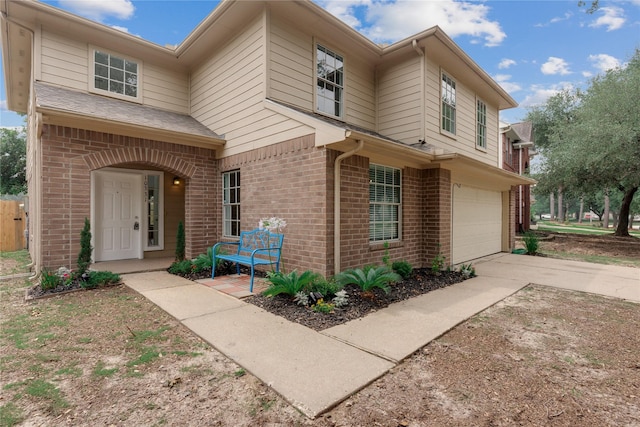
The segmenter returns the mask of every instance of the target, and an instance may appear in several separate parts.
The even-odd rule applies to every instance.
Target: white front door
[[[141,243],[142,217],[141,213],[142,181],[143,175],[113,172],[99,171],[95,173],[94,187],[95,191],[95,240],[95,261],[105,261],[138,258],[142,258]]]

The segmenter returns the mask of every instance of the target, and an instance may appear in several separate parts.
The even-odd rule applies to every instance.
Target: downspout
[[[524,231],[523,216],[523,186],[521,183],[519,186],[519,222],[523,231]],[[523,148],[521,148],[517,151],[519,151],[519,174],[521,177],[523,172],[522,169],[522,154]]]
[[[334,274],[340,273],[340,265],[341,253],[340,249],[341,241],[341,234],[340,230],[341,226],[341,203],[340,205],[341,195],[340,189],[341,187],[341,164],[344,159],[349,157],[362,150],[364,144],[364,140],[357,140],[358,145],[353,149],[338,156],[335,161],[334,166]],[[346,131],[345,138],[349,137],[350,131]]]

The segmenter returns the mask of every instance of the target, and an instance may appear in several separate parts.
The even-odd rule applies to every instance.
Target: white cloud
[[[605,72],[612,69],[616,68],[620,66],[619,60],[612,56],[605,54],[599,54],[595,55],[589,55],[588,59],[592,64],[593,67],[597,69],[601,72]]]
[[[318,2],[321,6],[375,42],[394,42],[432,27],[438,25],[451,37],[466,35],[475,38],[474,43],[482,42],[487,46],[495,46],[500,44],[506,37],[499,23],[488,18],[490,8],[483,4],[452,0],[426,1],[421,2],[402,0],[326,0]],[[358,19],[356,15],[363,16],[364,22]]]
[[[106,18],[128,19],[132,17],[135,9],[131,1],[127,0],[59,0],[60,6],[82,16],[98,21],[102,21]]]
[[[117,26],[119,25],[113,25],[112,28],[113,28],[120,31],[127,33],[129,33],[129,31],[127,27]]]
[[[623,9],[618,7],[603,7],[598,10],[603,14],[588,26],[596,28],[601,27],[606,27],[608,31],[613,31],[621,28],[626,21]]]
[[[512,66],[517,64],[515,60],[504,58],[506,59],[502,59],[498,66],[499,69],[507,69]]]
[[[569,65],[564,59],[555,57],[549,57],[547,61],[541,66],[541,70],[543,74],[548,75],[566,75],[572,73],[569,69]]]
[[[6,111],[8,110],[7,105],[7,101],[5,100],[0,100],[0,110],[2,111]]]
[[[516,92],[521,90],[523,88],[517,83],[508,81],[513,77],[507,74],[498,74],[494,76],[494,78],[504,90],[510,93]]]
[[[563,16],[557,17],[552,18],[549,22],[545,23],[536,24],[535,27],[546,27],[552,24],[568,20],[573,16],[573,12],[566,12]]]
[[[538,106],[545,104],[549,98],[559,93],[564,90],[573,90],[573,85],[568,82],[561,82],[550,87],[544,87],[540,85],[532,85],[530,89],[530,93],[519,103],[519,107],[526,108]]]
[[[589,71],[584,71],[581,73],[583,77],[588,78],[589,78],[593,77],[593,73]]]

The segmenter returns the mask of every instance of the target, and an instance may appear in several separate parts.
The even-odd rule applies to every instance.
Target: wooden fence
[[[4,200],[0,200],[0,252],[10,252],[24,249],[26,246],[24,231],[26,227],[26,218],[25,211],[20,207],[21,201]]]

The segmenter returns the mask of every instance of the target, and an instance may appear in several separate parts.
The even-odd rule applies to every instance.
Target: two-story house
[[[512,124],[500,124],[500,130],[502,157],[502,168],[520,175],[529,174],[530,164],[531,157],[535,156],[533,137],[533,129],[532,122],[521,122]],[[515,188],[515,208],[513,221],[516,226],[517,233],[524,233],[530,230],[531,214],[531,196],[530,185],[520,184]]]
[[[164,47],[32,0],[0,2],[3,62],[9,108],[28,115],[29,248],[37,270],[75,265],[84,218],[91,220],[95,261],[173,256],[178,222],[185,221],[187,257],[197,256],[218,241],[233,239],[242,230],[255,229],[261,217],[280,216],[288,222],[283,257],[286,269],[311,269],[327,275],[349,268],[380,262],[387,241],[391,257],[426,267],[439,252],[450,263],[458,263],[513,248],[514,233],[515,185],[531,182],[500,167],[498,111],[516,106],[516,102],[437,26],[382,48],[310,1],[224,1],[177,47]]]

